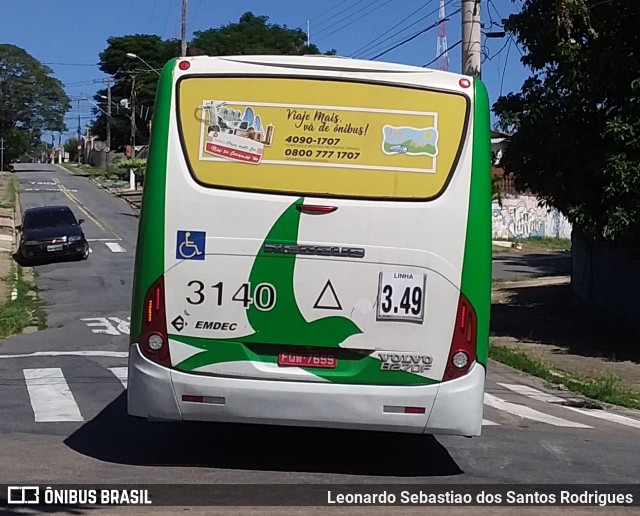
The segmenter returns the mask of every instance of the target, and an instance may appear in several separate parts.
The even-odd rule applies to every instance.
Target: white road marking
[[[129,335],[130,327],[130,317],[123,319],[116,317],[100,317],[96,318],[84,318],[80,320],[86,323],[87,326],[90,327],[92,332],[98,334],[104,334],[117,336],[122,334]]]
[[[516,384],[496,383],[499,385],[517,393],[538,401],[553,403],[562,403],[567,401],[559,397],[522,384]]]
[[[119,244],[120,243],[115,242],[105,242],[105,244],[112,252],[117,253],[123,253],[127,251]]]
[[[499,426],[499,424],[489,420],[485,419],[483,419],[482,422],[482,426]]]
[[[41,357],[70,356],[96,356],[103,357],[124,358],[128,358],[129,354],[128,350],[124,352],[106,351],[83,350],[79,351],[51,351],[37,352],[22,354],[18,354],[0,355],[0,359],[22,358]]]
[[[91,239],[87,239],[88,242],[109,242],[120,241],[123,239],[119,238],[93,238]]]
[[[127,386],[128,368],[129,367],[111,367],[113,368],[109,368],[109,369],[120,381],[126,390]]]
[[[640,429],[640,421],[629,417],[599,409],[586,409],[567,406],[563,406],[563,408],[582,414],[600,419],[606,420],[615,423]]]
[[[637,428],[640,428],[640,420],[635,419],[618,414],[613,413],[600,409],[592,409],[573,407],[565,405],[558,405],[563,408],[577,413],[620,424]],[[561,403],[566,400],[543,392],[528,386],[497,383],[502,386],[536,400],[554,403]]]
[[[36,422],[51,422],[84,421],[77,404],[60,368],[39,368],[37,369],[24,369],[23,371],[30,400]]]
[[[540,412],[529,407],[508,402],[501,399],[488,393],[484,394],[484,403],[491,407],[519,417],[561,427],[584,428],[593,428],[583,424],[574,422]]]
[[[117,329],[107,318],[103,317],[97,318],[84,318],[79,320],[85,322],[88,327],[90,327],[92,332],[98,334],[119,335],[121,334]]]

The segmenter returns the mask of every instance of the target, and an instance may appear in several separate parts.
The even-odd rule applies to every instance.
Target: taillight
[[[466,374],[471,366],[476,360],[477,324],[476,313],[471,304],[464,295],[460,294],[454,331],[449,356],[447,362],[443,381],[451,380],[462,376]]]
[[[164,296],[164,280],[161,276],[151,287],[147,292],[144,299],[144,309],[142,330],[139,342],[139,347],[142,353],[149,359],[159,364],[170,367],[171,363],[166,325],[165,299]]]

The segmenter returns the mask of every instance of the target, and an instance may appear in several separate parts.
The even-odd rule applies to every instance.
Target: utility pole
[[[462,73],[474,77],[480,77],[481,73],[481,38],[480,7],[481,0],[462,0]]]
[[[80,111],[80,96],[77,100],[78,118],[77,135],[78,133],[77,155],[77,164],[79,168],[80,166],[80,157],[81,143],[80,145],[81,139],[81,132]]]
[[[112,104],[111,95],[111,80],[109,77],[108,81],[107,94],[107,122],[106,143],[107,147],[106,162],[106,174],[108,175],[110,171],[110,162],[111,140],[111,102]]]
[[[131,96],[130,109],[131,133],[131,154],[130,159],[133,160],[135,159],[135,147],[136,125],[136,107],[135,86],[135,82],[136,76],[132,74]],[[130,169],[130,190],[136,190],[135,174],[132,166]]]
[[[187,46],[187,40],[186,42],[187,34],[187,0],[182,0],[182,13],[181,36],[181,55],[182,57],[186,56]]]
[[[5,141],[4,138],[0,138],[0,174],[4,169],[4,152],[5,148],[4,145]]]

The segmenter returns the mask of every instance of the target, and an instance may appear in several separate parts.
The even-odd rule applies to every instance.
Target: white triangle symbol
[[[315,309],[342,310],[342,306],[330,281],[328,280],[317,299],[313,307]]]

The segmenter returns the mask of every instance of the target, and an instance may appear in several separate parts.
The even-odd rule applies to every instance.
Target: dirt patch
[[[525,351],[542,359],[558,370],[584,374],[590,376],[600,376],[613,373],[620,378],[622,385],[640,391],[640,337],[627,329],[609,323],[595,314],[581,309],[574,301],[567,279],[555,278],[496,284],[492,295],[491,338],[494,343]]]

